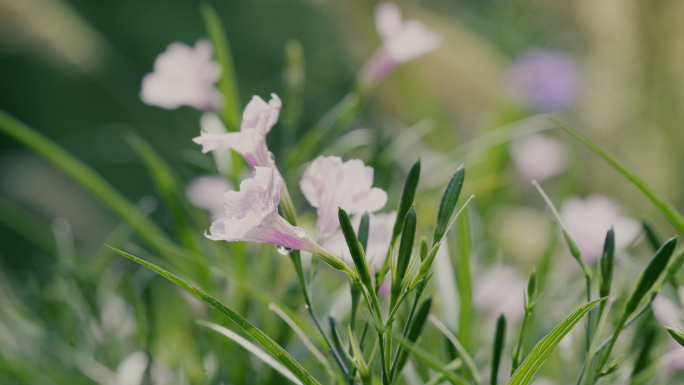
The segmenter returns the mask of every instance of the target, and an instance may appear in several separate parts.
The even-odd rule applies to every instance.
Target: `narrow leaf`
[[[476,384],[481,384],[482,382],[480,375],[474,360],[451,330],[434,316],[429,314],[429,319],[447,338],[455,348],[458,355],[462,360],[469,373]]]
[[[674,340],[683,347],[684,347],[684,332],[681,328],[677,330],[667,327],[665,327],[665,328]]]
[[[338,217],[340,222],[340,226],[347,244],[356,269],[358,271],[360,280],[368,290],[373,290],[372,285],[372,280],[370,272],[363,249],[359,242],[348,215],[343,209],[339,208],[338,213]]]
[[[471,241],[470,224],[467,210],[463,210],[459,216],[458,233],[458,246],[456,273],[457,277],[456,281],[458,286],[460,308],[459,317],[459,329],[458,336],[466,351],[471,351],[472,323],[472,285],[470,264],[471,252]]]
[[[370,222],[370,217],[368,212],[365,212],[361,218],[358,234],[358,239],[365,253],[367,250],[368,239]]]
[[[490,385],[497,385],[498,379],[498,372],[504,347],[505,343],[506,327],[506,320],[503,314],[498,318],[493,346]]]
[[[618,160],[591,140],[557,118],[550,119],[576,139],[582,143],[612,166],[625,177],[648,197],[679,232],[684,235],[684,218],[680,212],[667,200],[648,186],[644,181],[626,167]]]
[[[147,267],[173,282],[188,292],[211,306],[254,338],[281,363],[305,384],[320,385],[320,383],[314,378],[288,353],[279,345],[259,329],[254,326],[241,316],[215,299],[189,283],[157,266],[115,248],[105,245],[105,246],[113,251],[142,265]]]
[[[592,301],[580,307],[558,325],[548,334],[541,340],[537,343],[525,360],[515,372],[507,384],[510,385],[525,385],[530,383],[533,377],[545,361],[556,348],[565,335],[567,335],[582,318],[587,313],[597,304],[607,299],[606,297]]]
[[[654,252],[659,249],[663,242],[662,238],[659,234],[655,228],[650,222],[646,220],[642,220],[642,226],[646,235],[647,239]]]
[[[198,324],[212,329],[234,341],[253,354],[258,358],[288,379],[296,384],[302,385],[302,382],[285,367],[268,354],[241,336],[222,326],[207,321],[197,320]]]
[[[413,204],[417,187],[419,181],[421,162],[419,158],[418,160],[412,167],[408,174],[404,187],[401,199],[399,203],[391,240],[392,245],[398,238],[402,231],[404,224],[404,218]]]
[[[441,240],[442,237],[446,231],[449,221],[454,210],[465,178],[465,169],[462,164],[453,175],[448,185],[442,198],[437,217],[433,237],[433,244]]]

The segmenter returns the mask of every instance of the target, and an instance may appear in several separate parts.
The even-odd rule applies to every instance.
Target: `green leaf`
[[[446,231],[449,221],[454,210],[465,178],[465,169],[462,164],[453,175],[448,185],[442,198],[437,217],[433,235],[433,244],[439,242]]]
[[[612,227],[606,234],[604,245],[603,253],[599,262],[600,276],[599,274],[600,284],[600,298],[609,295],[611,287],[614,267],[615,241],[614,231]]]
[[[402,282],[409,266],[414,245],[417,220],[415,209],[411,208],[406,215],[399,247],[396,266],[396,277],[393,277],[392,286],[393,291],[396,290],[400,290]]]
[[[683,347],[684,347],[684,331],[680,328],[677,330],[667,327],[665,327],[665,328],[674,340]]]
[[[673,237],[663,244],[657,252],[644,271],[640,275],[626,303],[623,317],[627,317],[635,311],[641,301],[658,279],[667,266],[670,258],[675,248],[677,241],[677,237]]]
[[[299,379],[305,384],[320,385],[320,383],[314,378],[288,353],[279,345],[259,329],[254,326],[241,316],[215,299],[189,283],[157,266],[136,257],[130,254],[109,246],[105,245],[109,249],[146,267],[152,270],[176,284],[188,292],[211,306],[242,329],[260,343],[262,346]]]
[[[493,344],[492,361],[490,381],[490,385],[497,385],[498,379],[498,372],[505,343],[506,325],[506,321],[505,317],[502,313],[497,322],[495,336]]]
[[[587,313],[597,304],[608,298],[604,297],[590,302],[580,307],[558,325],[548,334],[541,340],[537,343],[525,360],[513,374],[512,378],[508,381],[507,385],[525,385],[530,383],[533,377],[545,361],[556,348],[565,335],[567,335],[582,318]]]
[[[420,240],[419,253],[421,261],[422,262],[424,262],[428,255],[430,250],[428,244],[427,238],[428,237],[422,236]]]
[[[358,234],[358,239],[365,254],[367,250],[368,239],[370,220],[369,212],[365,212],[361,218]]]
[[[222,23],[214,8],[209,3],[203,3],[200,8],[204,20],[207,33],[213,45],[215,52],[215,57],[220,64],[222,69],[221,77],[218,83],[218,87],[225,99],[225,105],[221,112],[222,118],[229,131],[238,131],[241,118],[240,114],[241,108],[239,96],[238,87],[230,46]]]
[[[368,290],[373,290],[372,285],[372,280],[369,268],[362,248],[359,242],[348,215],[343,209],[339,208],[338,211],[338,216],[340,223],[340,227],[342,231],[358,274],[361,281]]]
[[[199,320],[196,322],[221,334],[237,343],[268,365],[277,371],[285,377],[296,384],[302,384],[302,382],[289,370],[271,356],[241,336],[222,326],[207,321]]]
[[[642,220],[642,226],[646,235],[647,239],[654,252],[661,247],[663,241],[661,237],[655,228],[650,222],[646,220]]]
[[[552,118],[551,120],[576,139],[582,143],[612,166],[646,195],[681,234],[684,234],[684,218],[680,212],[667,200],[648,186],[644,181],[626,167],[618,160],[591,140],[557,118]]]
[[[404,187],[401,199],[397,209],[397,214],[392,234],[391,243],[392,245],[397,240],[403,229],[406,215],[413,204],[420,176],[421,161],[419,159],[412,167],[407,176]]]

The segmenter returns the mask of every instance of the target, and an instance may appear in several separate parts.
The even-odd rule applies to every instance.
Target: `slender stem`
[[[624,314],[621,318],[611,339],[607,349],[596,371],[596,375],[599,376],[603,368],[607,362],[609,358],[613,348],[619,335],[625,326],[627,321],[627,318]]]
[[[526,324],[530,314],[530,310],[529,307],[526,307],[522,323],[518,341],[512,359],[511,375],[515,372],[519,365],[521,361],[523,338]]]
[[[420,283],[417,287],[418,289],[415,295],[413,303],[409,311],[405,325],[401,335],[404,340],[406,338],[408,333],[416,310],[425,285]],[[401,354],[403,350],[403,346],[399,345],[398,347],[391,365],[390,379],[393,380],[395,379],[398,363],[398,359]]]

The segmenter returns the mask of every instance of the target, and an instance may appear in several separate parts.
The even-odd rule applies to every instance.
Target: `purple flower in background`
[[[570,55],[561,52],[539,49],[531,49],[516,58],[508,71],[506,78],[508,95],[514,102],[519,103],[537,112],[546,112],[564,110],[572,106],[576,100],[579,86],[579,74],[574,61]]]
[[[216,221],[223,217],[224,211],[223,194],[229,191],[234,191],[234,185],[223,177],[210,175],[206,175],[194,179],[187,185],[185,193],[188,201],[197,207],[207,210],[212,221]]]

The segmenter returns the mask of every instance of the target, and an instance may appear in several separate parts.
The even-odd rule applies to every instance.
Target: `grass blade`
[[[332,369],[328,360],[312,342],[305,333],[290,316],[287,315],[279,306],[274,303],[269,303],[269,309],[277,314],[295,333],[301,340],[305,346],[310,352],[319,362],[331,379],[335,379],[335,374]]]
[[[482,382],[481,378],[474,360],[452,332],[436,317],[429,314],[428,319],[443,333],[456,349],[458,355],[462,360],[469,373],[476,384],[481,384]]]
[[[579,308],[557,326],[541,340],[537,343],[525,360],[514,373],[507,385],[525,385],[530,383],[533,377],[547,358],[548,358],[558,345],[564,336],[568,334],[573,328],[582,318],[587,313],[597,304],[607,299],[606,297],[589,302]]]
[[[241,117],[240,112],[241,108],[238,90],[238,86],[230,47],[223,25],[218,15],[215,10],[211,5],[205,3],[201,5],[201,11],[205,24],[207,33],[213,45],[215,52],[215,57],[220,64],[222,69],[221,77],[218,83],[218,87],[225,99],[225,104],[223,109],[221,115],[229,131],[237,131],[239,127]]]
[[[296,384],[300,385],[303,383],[286,368],[271,356],[241,336],[222,326],[207,321],[197,320],[198,324],[214,330],[237,343],[268,365],[280,373],[285,377]]]
[[[680,212],[667,200],[648,186],[644,181],[631,171],[618,160],[591,140],[557,118],[551,118],[552,121],[603,159],[612,166],[646,195],[681,234],[684,234],[684,218]]]
[[[105,247],[150,269],[173,282],[188,292],[211,306],[222,314],[231,321],[241,328],[256,340],[294,375],[305,384],[310,385],[320,385],[320,383],[314,378],[288,353],[274,341],[259,329],[254,326],[241,316],[212,297],[180,278],[155,265],[138,258],[132,255],[112,247],[105,245]]]

